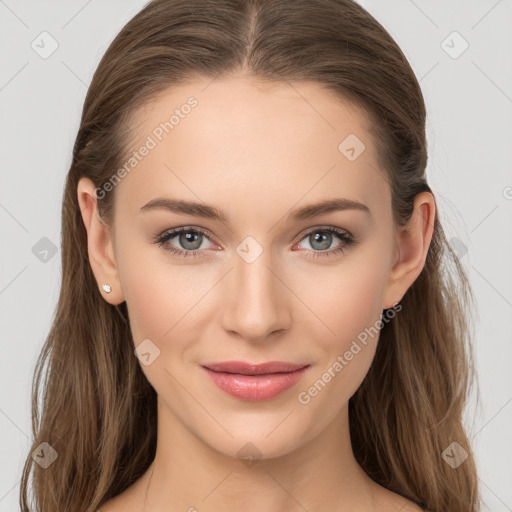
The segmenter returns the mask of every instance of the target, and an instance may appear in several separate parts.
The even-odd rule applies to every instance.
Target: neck
[[[374,510],[374,490],[376,485],[364,472],[354,458],[349,436],[348,407],[343,408],[325,430],[291,452],[275,458],[267,458],[253,445],[244,440],[238,444],[249,454],[254,453],[254,459],[243,459],[217,451],[197,437],[179,421],[173,413],[159,401],[158,410],[158,435],[156,456],[151,466],[138,483],[140,510],[156,512],[183,511],[193,512],[207,510],[239,511],[241,502],[246,512],[258,512],[262,510],[271,512],[315,510],[368,511]]]

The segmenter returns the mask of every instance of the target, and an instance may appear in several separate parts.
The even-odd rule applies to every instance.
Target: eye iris
[[[332,234],[328,232],[321,231],[317,231],[309,237],[311,246],[315,248],[314,244],[320,240],[322,246],[316,248],[322,250],[329,248],[331,244],[332,238]]]
[[[188,231],[180,234],[179,237],[180,244],[185,248],[191,250],[196,250],[201,246],[201,242],[200,237],[202,236],[200,233],[192,231]],[[191,247],[186,244],[191,243],[192,241],[193,246]],[[196,243],[199,239],[199,244]],[[197,244],[194,246],[194,242]]]

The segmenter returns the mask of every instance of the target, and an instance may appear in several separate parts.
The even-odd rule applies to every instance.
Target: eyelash
[[[196,257],[201,256],[204,250],[185,250],[174,247],[170,245],[166,247],[164,244],[177,235],[183,232],[187,232],[198,233],[203,235],[210,239],[212,236],[207,230],[188,227],[180,227],[168,231],[158,236],[154,242],[166,250],[180,257]],[[357,241],[347,232],[338,228],[330,227],[318,227],[301,234],[300,242],[307,236],[313,233],[319,232],[324,233],[334,233],[343,243],[335,249],[320,251],[306,251],[310,254],[305,257],[312,258],[334,255],[336,253],[342,253],[351,245]]]

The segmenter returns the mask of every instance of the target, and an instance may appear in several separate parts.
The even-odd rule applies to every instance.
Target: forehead
[[[136,209],[157,196],[166,195],[216,204],[228,211],[248,204],[275,209],[279,203],[290,208],[303,198],[306,203],[333,197],[344,197],[363,202],[388,201],[387,184],[378,168],[373,141],[367,131],[363,113],[350,103],[337,97],[315,82],[258,82],[246,78],[234,77],[220,80],[199,80],[170,88],[140,109],[132,119],[133,143],[129,152],[138,151],[137,160],[128,165],[126,176],[118,186],[117,197],[127,208]]]

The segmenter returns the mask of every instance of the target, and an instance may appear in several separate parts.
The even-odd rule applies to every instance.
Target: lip
[[[228,394],[242,400],[251,401],[261,401],[273,398],[295,385],[309,368],[310,364],[297,364],[277,361],[255,364],[238,361],[227,361],[227,362],[205,363],[202,367],[214,384]]]
[[[217,362],[205,363],[202,366],[218,372],[233,373],[244,375],[260,375],[277,373],[292,372],[309,365],[304,363],[300,364],[278,361],[272,361],[256,364],[240,361],[227,361],[225,362]]]

